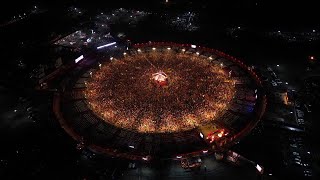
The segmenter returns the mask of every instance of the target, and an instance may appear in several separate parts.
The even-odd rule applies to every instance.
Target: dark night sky
[[[176,2],[177,5],[173,8],[179,7],[199,9],[205,8],[208,12],[212,13],[212,16],[216,16],[220,18],[224,18],[224,16],[230,16],[227,18],[237,18],[248,19],[252,21],[256,21],[270,23],[269,21],[279,21],[278,23],[287,22],[294,24],[299,24],[300,26],[304,26],[304,24],[314,24],[318,23],[317,6],[315,1],[311,0],[296,1],[294,0],[168,0],[171,2]],[[120,7],[145,9],[143,8],[159,9],[161,6],[159,2],[163,2],[166,0],[89,0],[56,0],[52,1],[44,0],[28,0],[24,1],[16,0],[7,0],[5,4],[1,4],[0,9],[0,21],[7,19],[22,12],[26,9],[31,7],[36,4],[40,7],[43,7],[51,9],[59,8],[59,9],[67,7],[74,4],[78,7],[84,7],[90,9]]]

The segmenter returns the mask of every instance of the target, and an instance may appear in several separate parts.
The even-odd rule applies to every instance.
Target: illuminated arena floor
[[[75,140],[79,141],[80,146],[86,146],[95,151],[117,156],[133,159],[147,159],[154,157],[175,157],[188,153],[200,153],[217,150],[222,151],[226,149],[250,131],[258,121],[263,113],[266,98],[260,92],[260,80],[251,69],[235,58],[216,50],[192,45],[169,43],[148,43],[146,44],[135,44],[133,48],[127,51],[108,58],[99,58],[94,66],[84,67],[72,76],[67,77],[62,84],[64,91],[55,95],[54,104],[54,111],[62,126]]]

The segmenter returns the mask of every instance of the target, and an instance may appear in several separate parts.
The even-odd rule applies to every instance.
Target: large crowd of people
[[[126,54],[123,58],[105,62],[96,72],[92,73],[90,80],[86,83],[85,96],[92,111],[106,121],[116,126],[141,132],[149,133],[174,132],[191,129],[200,125],[213,121],[222,115],[228,107],[228,103],[232,100],[235,94],[235,87],[233,79],[227,73],[223,71],[222,67],[209,62],[207,58],[194,54],[190,54],[170,49],[165,48],[161,49],[151,49],[139,51],[135,53]],[[167,82],[166,86],[160,86],[153,80],[152,75],[161,71],[167,75]]]

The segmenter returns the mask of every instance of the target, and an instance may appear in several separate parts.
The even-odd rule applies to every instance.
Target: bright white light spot
[[[133,145],[129,145],[129,149],[130,148],[134,149],[135,147]]]
[[[257,164],[256,167],[257,170],[261,173],[263,169],[262,168],[261,166]]]
[[[288,85],[288,82],[284,83],[287,85]]]
[[[126,55],[128,53],[124,52],[123,55]]]
[[[155,46],[154,48],[153,46],[152,50],[156,50]]]
[[[201,152],[206,153],[208,152],[208,150],[204,150]]]
[[[171,50],[170,46],[169,48],[168,46],[167,50]]]
[[[212,60],[213,59],[210,55],[209,59]]]
[[[191,48],[196,48],[198,46],[195,45],[191,45]]]
[[[100,49],[111,46],[116,44],[116,42],[111,42],[113,43],[110,43],[100,46],[97,47],[97,49]]]
[[[187,50],[183,49],[182,48],[182,52],[185,52]]]
[[[316,32],[316,30],[311,31],[314,32]]]
[[[221,63],[220,66],[223,67],[223,63]]]
[[[14,112],[17,112],[17,109],[15,109]]]
[[[84,59],[84,56],[83,55],[79,56],[79,57],[75,59],[75,63],[77,63],[83,59]]]
[[[181,156],[176,156],[176,158],[180,159],[181,158],[183,157]]]
[[[281,65],[277,64],[277,68],[278,67]]]
[[[113,57],[110,57],[110,60],[113,60]]]
[[[141,52],[141,49],[139,49],[136,51]]]
[[[200,132],[199,134],[202,139],[204,136],[201,132]]]
[[[197,52],[196,51],[196,55],[199,55],[201,53]]]
[[[238,25],[238,29],[241,29],[240,25],[239,27]]]

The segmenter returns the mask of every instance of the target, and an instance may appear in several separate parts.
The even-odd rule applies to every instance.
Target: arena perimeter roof
[[[220,151],[227,148],[252,129],[262,116],[266,102],[265,97],[261,92],[261,82],[252,70],[237,59],[217,50],[183,44],[167,43],[148,43],[144,44],[135,44],[133,49],[109,59],[101,59],[100,63],[73,77],[68,77],[65,84],[72,84],[72,86],[65,86],[65,92],[55,95],[54,110],[63,128],[75,139],[96,151],[102,152],[115,156],[122,156],[133,159],[149,156],[167,156],[195,152],[201,152],[205,149],[216,150]]]

